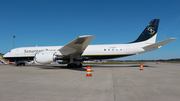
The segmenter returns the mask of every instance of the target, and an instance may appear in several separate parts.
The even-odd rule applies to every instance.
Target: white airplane
[[[25,47],[12,49],[10,52],[6,53],[3,57],[5,59],[14,60],[16,61],[16,65],[19,65],[17,61],[28,60],[33,60],[36,62],[34,63],[43,64],[48,64],[53,62],[54,61],[58,60],[58,63],[63,64],[69,64],[66,66],[71,67],[82,67],[82,66],[81,62],[85,60],[98,59],[108,59],[117,58],[134,55],[158,49],[163,45],[171,41],[176,39],[177,38],[172,38],[159,42],[155,43],[156,39],[159,21],[159,19],[153,19],[147,26],[138,38],[134,41],[130,43],[122,44],[116,44],[96,45],[89,45],[89,44],[94,37],[93,35],[81,36],[80,36],[66,45],[64,46],[58,46],[38,47]]]

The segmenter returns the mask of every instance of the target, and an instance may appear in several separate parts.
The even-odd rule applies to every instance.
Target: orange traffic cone
[[[140,70],[143,70],[143,64],[140,64]]]
[[[89,65],[87,68],[87,72],[86,76],[92,76],[91,71],[91,67]]]

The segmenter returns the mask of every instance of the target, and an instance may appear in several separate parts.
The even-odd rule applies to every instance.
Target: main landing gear
[[[25,66],[25,61],[16,61],[14,64],[14,66]]]
[[[72,64],[67,64],[67,67],[77,68],[78,67],[82,67],[82,66],[81,62],[79,65],[74,63],[70,63]]]
[[[69,63],[68,62],[67,67],[77,68],[78,67],[82,67],[81,61],[75,60],[71,57]]]

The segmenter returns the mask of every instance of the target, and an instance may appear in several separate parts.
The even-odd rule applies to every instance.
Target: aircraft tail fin
[[[150,44],[155,43],[158,29],[159,21],[159,19],[152,19],[151,21],[144,30],[138,38],[134,41],[131,43],[141,42],[146,41],[148,43],[152,43]]]

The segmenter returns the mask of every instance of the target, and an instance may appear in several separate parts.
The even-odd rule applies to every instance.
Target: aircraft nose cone
[[[7,57],[6,53],[4,56],[3,54],[3,58],[6,58]]]
[[[7,53],[4,55],[3,56],[4,59],[8,58],[10,53]]]

